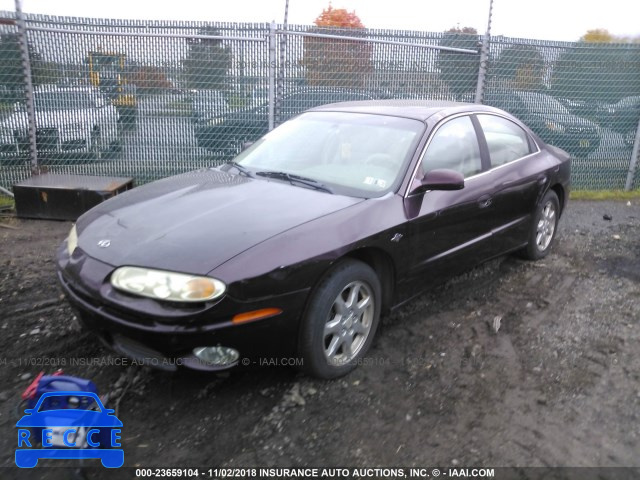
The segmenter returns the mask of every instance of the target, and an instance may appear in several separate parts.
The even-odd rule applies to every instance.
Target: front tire
[[[322,281],[313,294],[303,318],[299,343],[299,352],[303,360],[303,372],[322,379],[331,379],[345,375],[354,369],[370,347],[379,323],[381,307],[381,289],[380,282],[376,274],[368,265],[356,260],[345,260],[336,265]]]
[[[523,255],[526,259],[535,260],[541,259],[547,256],[551,248],[556,233],[558,220],[560,213],[558,195],[550,189],[543,198],[536,208],[527,246],[523,251]]]
[[[90,152],[93,154],[94,158],[98,160],[102,158],[103,148],[103,141],[101,132],[99,127],[95,126],[91,133],[90,142]]]

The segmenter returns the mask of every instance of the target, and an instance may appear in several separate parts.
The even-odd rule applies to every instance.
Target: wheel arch
[[[560,211],[560,216],[564,212],[564,208],[566,203],[566,193],[564,188],[561,184],[557,183],[550,188],[551,191],[555,192],[558,198]]]
[[[382,313],[386,313],[391,309],[395,283],[395,265],[390,255],[382,250],[374,247],[365,247],[350,252],[341,258],[351,258],[363,262],[373,269],[379,279],[382,291],[382,296],[381,300],[382,308]]]

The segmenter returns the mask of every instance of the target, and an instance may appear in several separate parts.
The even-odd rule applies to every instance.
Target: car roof
[[[361,113],[396,116],[414,119],[424,121],[436,114],[441,114],[445,116],[457,113],[468,112],[495,112],[499,111],[498,109],[480,104],[460,102],[435,100],[416,100],[393,99],[389,100],[375,100],[343,102],[330,104],[317,107],[311,109],[308,111],[323,111]]]

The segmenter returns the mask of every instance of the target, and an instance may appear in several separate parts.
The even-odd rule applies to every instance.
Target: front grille
[[[112,336],[112,348],[118,352],[139,362],[155,368],[167,371],[176,371],[176,363],[159,352],[127,337],[116,334]]]
[[[56,150],[58,145],[59,133],[57,128],[38,128],[36,131],[36,144],[38,150]],[[28,131],[22,130],[14,130],[14,137],[18,145],[18,149],[21,151],[29,151],[29,138]]]

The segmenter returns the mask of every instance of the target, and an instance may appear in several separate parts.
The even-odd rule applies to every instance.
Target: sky
[[[589,29],[604,28],[614,35],[640,37],[640,0],[626,0],[590,1],[584,0],[494,0],[491,30],[492,35],[549,40],[576,41]],[[154,20],[189,20],[243,22],[282,22],[284,18],[285,0],[105,0],[22,0],[23,12],[65,16]],[[359,0],[332,0],[333,7],[355,11],[367,28],[430,31],[443,31],[453,26],[471,26],[481,33],[486,32],[490,0],[395,0],[391,1]],[[330,0],[289,0],[289,24],[310,25],[328,4]],[[0,0],[0,10],[14,10],[15,0]]]

